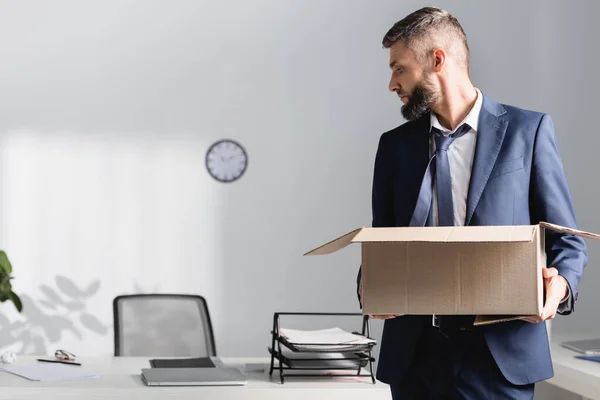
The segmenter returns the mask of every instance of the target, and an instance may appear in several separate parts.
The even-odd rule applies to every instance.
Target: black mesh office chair
[[[113,302],[114,330],[114,356],[178,357],[201,357],[216,356],[215,340],[207,304],[203,297],[194,295],[161,294],[118,295]]]

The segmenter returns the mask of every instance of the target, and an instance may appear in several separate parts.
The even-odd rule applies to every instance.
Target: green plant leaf
[[[12,291],[12,287],[10,281],[8,280],[0,280],[0,302],[3,302],[9,299],[9,295]]]
[[[0,250],[0,301],[3,302],[8,300],[12,301],[18,311],[21,312],[23,307],[21,300],[17,294],[12,291],[11,280],[12,266],[5,252]]]
[[[8,295],[10,299],[14,304],[18,312],[22,312],[23,307],[22,304],[22,303],[19,297],[16,293],[12,292],[11,291]]]
[[[10,275],[12,272],[12,266],[5,252],[0,250],[0,270],[5,273],[3,274]]]

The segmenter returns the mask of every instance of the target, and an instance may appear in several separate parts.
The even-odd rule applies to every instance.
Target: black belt
[[[460,331],[471,331],[475,329],[473,323],[475,319],[475,316],[469,315],[432,315],[432,326],[444,332],[449,333]]]

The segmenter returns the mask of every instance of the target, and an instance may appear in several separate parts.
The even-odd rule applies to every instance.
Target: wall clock
[[[235,181],[241,177],[247,169],[248,163],[248,157],[244,148],[238,142],[228,139],[224,139],[216,142],[209,148],[206,154],[206,166],[209,173],[213,178],[220,182],[227,183]]]

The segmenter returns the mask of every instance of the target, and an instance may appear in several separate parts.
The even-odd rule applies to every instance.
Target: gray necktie
[[[437,190],[438,222],[438,226],[454,226],[454,212],[452,194],[452,184],[448,156],[448,150],[453,140],[465,134],[472,128],[467,124],[463,124],[457,129],[455,133],[449,136],[443,136],[442,132],[433,126],[431,133],[434,137],[436,145],[436,151],[430,159],[420,188],[418,200],[410,222],[410,226],[425,226],[431,210],[432,199],[433,195],[433,180],[435,176]]]

